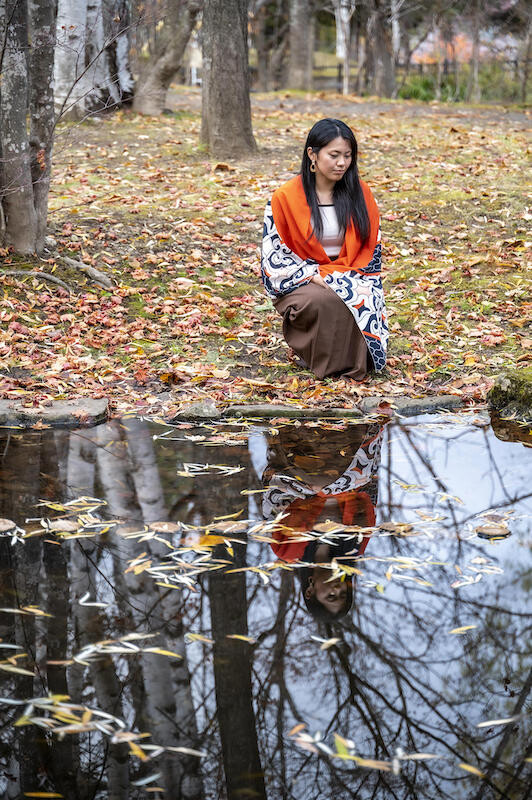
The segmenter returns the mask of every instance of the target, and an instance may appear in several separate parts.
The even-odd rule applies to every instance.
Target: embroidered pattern
[[[309,282],[313,275],[319,274],[317,262],[313,260],[303,260],[282,242],[274,222],[270,201],[265,209],[261,261],[261,271],[263,283],[267,293],[272,297],[277,297],[288,293]]]
[[[388,336],[388,328],[385,302],[381,278],[381,248],[379,231],[379,238],[371,260],[363,269],[344,272],[338,271],[326,276],[325,281],[348,307],[364,337],[377,372],[385,367]],[[277,297],[288,293],[309,282],[313,275],[319,274],[318,264],[313,260],[303,260],[283,243],[275,226],[270,201],[265,209],[261,265],[262,278],[266,291],[270,297]]]
[[[377,425],[369,427],[369,435],[355,454],[352,461],[346,471],[332,483],[324,487],[317,493],[300,480],[288,474],[273,474],[262,500],[262,511],[264,519],[268,520],[274,518],[299,498],[318,496],[332,497],[364,488],[370,496],[371,502],[375,506],[377,502],[377,486],[376,475],[380,462],[380,455],[383,427]]]

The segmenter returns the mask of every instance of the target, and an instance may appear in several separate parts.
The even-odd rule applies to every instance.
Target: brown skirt
[[[364,378],[372,364],[368,349],[363,336],[348,308],[332,289],[311,282],[273,301],[274,306],[283,319],[283,334],[286,342],[319,379],[332,375],[340,375],[360,381]]]

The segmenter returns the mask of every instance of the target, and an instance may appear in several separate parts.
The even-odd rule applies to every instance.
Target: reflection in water
[[[0,798],[17,798],[32,792],[52,792],[67,798],[281,798],[317,800],[325,797],[525,799],[530,787],[530,608],[530,449],[496,440],[483,425],[416,420],[407,426],[278,423],[269,429],[238,425],[165,428],[129,418],[90,430],[0,434],[0,516],[16,521],[27,533],[17,537],[7,530],[0,540]]]
[[[298,573],[305,605],[315,619],[332,620],[345,616],[351,608],[353,597],[353,576],[344,569],[348,562],[365,551],[370,534],[357,531],[356,535],[345,533],[345,526],[370,530],[375,524],[375,508],[377,501],[377,471],[379,463],[382,428],[377,425],[358,425],[339,431],[329,431],[325,438],[319,428],[298,429],[287,426],[269,438],[268,465],[263,477],[268,487],[264,495],[262,510],[266,519],[276,518],[282,513],[282,521],[272,533],[275,540],[271,547],[278,558],[289,563],[304,562]],[[319,524],[324,523],[330,539],[319,536]],[[334,568],[334,564],[345,565],[340,576]],[[344,530],[343,535],[331,534],[334,529]],[[318,535],[308,536],[315,528]],[[331,522],[341,523],[331,526]]]

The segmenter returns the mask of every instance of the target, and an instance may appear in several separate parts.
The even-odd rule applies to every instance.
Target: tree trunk
[[[468,102],[480,103],[480,92],[478,75],[479,67],[480,31],[480,4],[481,0],[473,0],[472,7],[472,51],[470,65],[470,72],[468,88]]]
[[[342,79],[342,91],[343,95],[349,95],[350,65],[351,35],[351,18],[355,8],[353,0],[336,0],[334,5],[336,28],[336,54],[338,61],[342,63],[343,68]]]
[[[85,116],[86,106],[86,96],[90,88],[86,79],[86,47],[87,0],[58,0],[57,15],[57,40],[54,65],[54,83],[55,105],[58,116],[74,119],[81,119]]]
[[[236,157],[256,151],[256,144],[253,136],[249,92],[249,76],[247,34],[247,0],[205,0],[203,17],[203,70],[201,139],[214,158],[225,158]]]
[[[383,0],[372,0],[372,11],[368,28],[368,38],[371,38],[371,48],[374,60],[374,92],[380,96],[389,97],[393,95],[395,87],[395,74],[390,23]]]
[[[53,88],[54,52],[56,37],[56,4],[47,0],[30,0],[31,47],[30,56],[31,84],[30,107],[30,137],[33,192],[37,228],[36,232],[35,249],[38,253],[43,249],[45,241],[51,168],[51,163],[55,121]]]
[[[168,0],[167,6],[168,20],[164,22],[163,31],[154,55],[141,75],[135,91],[133,106],[134,111],[142,114],[154,116],[161,114],[164,109],[166,94],[171,81],[181,64],[184,52],[195,24],[199,11],[199,5],[191,0]]]
[[[252,701],[251,658],[250,645],[245,642],[227,639],[232,635],[248,636],[247,616],[246,572],[235,573],[211,574],[209,578],[209,600],[213,640],[213,658],[217,713],[222,748],[228,800],[235,800],[247,796],[266,800],[266,793],[258,746],[255,718]],[[245,566],[245,547],[241,545],[235,548],[235,567]]]
[[[290,42],[290,53],[288,79],[288,87],[308,91],[312,89],[313,30],[312,17],[310,0],[290,0],[290,26],[289,30]]]
[[[26,54],[28,47],[28,10],[26,0],[0,0],[0,5],[5,31],[2,65],[0,105],[0,148],[2,160],[2,182],[0,198],[5,219],[5,241],[20,253],[31,253],[35,251],[37,234],[37,216],[34,204],[27,123],[29,80]]]
[[[253,28],[255,47],[257,54],[257,60],[258,86],[261,91],[268,91],[269,87],[269,50],[266,39],[265,29],[267,14],[267,10],[266,6],[262,6],[255,15],[253,22]]]
[[[521,83],[521,102],[525,105],[527,96],[527,87],[529,75],[529,64],[532,54],[532,11],[528,10],[528,18],[523,56],[522,82]]]
[[[104,18],[104,26],[107,33],[107,45],[106,49],[109,67],[111,92],[116,103],[120,105],[125,105],[133,101],[134,81],[129,60],[131,20],[128,0],[103,0]]]

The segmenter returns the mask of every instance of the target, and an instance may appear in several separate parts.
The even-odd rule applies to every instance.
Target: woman
[[[269,438],[268,464],[262,479],[267,488],[262,497],[262,516],[268,521],[283,515],[279,525],[273,529],[271,546],[277,558],[296,567],[305,605],[315,619],[332,621],[346,615],[351,607],[353,599],[353,580],[350,574],[334,577],[331,562],[353,566],[355,558],[363,554],[371,534],[353,531],[317,535],[315,526],[327,521],[337,522],[340,531],[347,526],[369,529],[375,525],[375,508],[377,501],[377,476],[383,425],[350,425],[346,430],[326,431],[321,428],[280,428],[278,434]]]
[[[383,291],[380,277],[381,255],[378,209],[368,186],[359,179],[357,167],[357,143],[350,128],[339,120],[329,118],[318,121],[309,132],[303,155],[301,173],[277,189],[265,211],[261,267],[264,285],[283,321],[283,334],[290,347],[319,379],[329,375],[339,375],[361,381],[370,367],[378,371],[385,367],[388,332]]]

